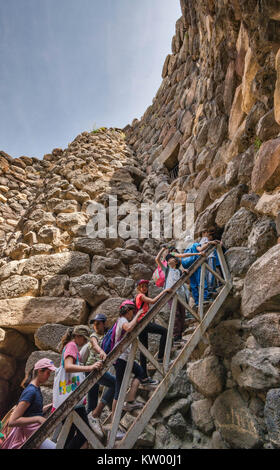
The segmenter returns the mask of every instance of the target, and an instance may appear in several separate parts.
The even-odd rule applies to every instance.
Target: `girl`
[[[148,288],[149,280],[140,280],[137,285],[136,306],[138,310],[141,309],[143,313],[139,316],[138,321],[139,321],[145,316],[149,309],[149,306],[155,304],[162,296],[164,294],[170,290],[166,289],[153,299],[148,296]],[[140,332],[139,338],[140,342],[148,349],[148,333],[160,335],[160,342],[158,356],[158,362],[162,364],[163,360],[167,334],[167,329],[151,321],[141,333]],[[140,383],[145,384],[157,385],[158,381],[154,380],[147,375],[147,360],[144,354],[140,353],[140,363],[142,368],[144,372],[144,378]]]
[[[13,427],[13,429],[2,445],[2,449],[19,449],[24,443],[46,420],[42,415],[49,409],[50,405],[43,406],[43,399],[40,387],[42,385],[49,379],[51,372],[56,370],[52,361],[46,358],[43,358],[36,363],[28,376],[23,381],[22,386],[24,389],[19,399],[18,404],[13,412],[9,421],[9,426]],[[47,438],[40,447],[40,449],[56,449],[56,444]]]
[[[69,328],[61,341],[61,346],[60,351],[62,354],[62,364],[66,372],[90,372],[93,370],[98,370],[102,368],[102,362],[98,361],[91,365],[84,366],[80,364],[80,358],[79,349],[87,343],[90,339],[90,331],[89,327],[82,325]],[[76,426],[73,423],[68,436],[64,448],[71,449],[79,449],[86,443],[86,439]],[[89,425],[85,406],[78,404],[75,408],[75,410],[83,420]]]
[[[88,393],[88,405],[87,410],[89,423],[92,429],[101,439],[104,435],[99,418],[104,407],[107,405],[111,408],[114,396],[116,379],[113,375],[108,372],[106,372],[100,380],[92,388]],[[97,314],[94,319],[89,322],[93,327],[93,332],[90,336],[90,342],[87,344],[89,352],[88,358],[85,365],[93,365],[100,357],[100,360],[105,361],[107,355],[101,348],[102,341],[106,332],[106,325],[107,317],[103,314]],[[99,384],[108,387],[107,391],[103,395],[99,404],[97,405],[98,400]]]
[[[135,302],[127,300],[121,304],[120,309],[119,318],[117,322],[115,341],[115,345],[119,342],[124,334],[133,330],[137,323],[138,319],[143,312],[140,309],[135,316],[136,307]],[[137,402],[136,399],[136,395],[140,382],[145,378],[143,370],[138,363],[134,361],[132,372],[135,376],[132,381],[130,389],[126,397],[126,401],[124,404],[124,410],[127,411],[143,407],[143,403]],[[113,408],[113,414],[116,407],[116,402],[118,398],[129,355],[131,351],[132,345],[129,345],[127,349],[121,354],[114,365],[116,372],[116,384]]]

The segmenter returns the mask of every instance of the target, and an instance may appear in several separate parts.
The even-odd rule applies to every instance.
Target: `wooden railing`
[[[57,440],[57,448],[63,448],[72,423],[79,429],[94,449],[116,448],[127,449],[132,448],[140,435],[160,404],[182,368],[201,339],[228,295],[232,287],[231,277],[220,245],[206,249],[206,257],[201,257],[193,263],[188,272],[183,274],[173,287],[170,292],[165,293],[131,332],[126,334],[117,346],[113,349],[104,362],[102,370],[98,371],[92,371],[80,385],[55,411],[46,421],[26,442],[21,448],[25,449],[38,448],[46,438],[50,437],[59,424],[64,421],[63,425]],[[111,416],[111,429],[104,441],[101,441],[75,411],[75,406],[101,378],[110,368],[121,354],[132,343],[132,348],[126,368],[114,416]],[[144,407],[134,419],[130,427],[121,441],[116,442],[116,437],[122,415],[125,398],[129,385],[131,371],[137,350],[144,354],[149,362],[153,364],[162,378]],[[156,316],[172,298],[172,305],[169,319],[168,332],[164,355],[163,364],[158,363],[154,356],[139,342],[138,337],[141,332]],[[176,310],[178,300],[197,320],[198,325],[190,338],[180,351],[174,362],[170,363],[171,351]],[[201,266],[201,279],[200,283],[198,313],[186,302],[176,292],[195,272]],[[223,286],[215,300],[208,307],[206,312],[204,304],[204,285],[205,275],[207,268]],[[211,269],[207,263],[207,258],[216,248],[223,276]]]

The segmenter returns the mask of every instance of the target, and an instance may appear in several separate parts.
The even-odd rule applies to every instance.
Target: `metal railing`
[[[94,449],[110,449],[114,448],[125,449],[132,448],[175,380],[178,374],[187,361],[216,315],[229,293],[232,287],[231,277],[220,245],[206,249],[206,257],[201,257],[193,263],[188,272],[183,274],[173,287],[171,292],[165,293],[152,307],[131,332],[127,333],[106,358],[102,370],[98,371],[92,371],[88,376],[79,386],[55,411],[46,421],[25,443],[21,448],[25,449],[38,448],[45,439],[50,436],[60,423],[65,420],[57,441],[57,448],[63,448],[72,423],[74,423]],[[111,429],[107,436],[101,441],[75,411],[75,406],[101,378],[110,368],[120,355],[132,343],[132,348],[126,367],[114,415],[110,417],[112,421]],[[125,398],[129,385],[133,364],[137,350],[144,354],[149,362],[154,366],[161,376],[161,381],[151,393],[150,397],[143,408],[139,412],[138,416],[132,417],[133,421],[122,440],[116,443],[116,436],[122,416]],[[172,298],[172,303],[163,363],[159,363],[155,358],[138,340],[138,336],[145,328]],[[190,338],[180,351],[174,362],[170,363],[173,334],[177,303],[178,301],[197,319],[198,325]],[[195,272],[201,266],[198,312],[194,311],[176,292]],[[207,268],[223,286],[216,298],[205,313],[204,296],[204,285],[205,275]],[[207,258],[216,248],[222,272],[222,276],[210,268],[207,262]]]

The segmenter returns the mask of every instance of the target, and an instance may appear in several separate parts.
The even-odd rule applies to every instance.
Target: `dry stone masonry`
[[[233,280],[233,290],[215,319],[213,325],[182,371],[136,444],[137,448],[261,448],[280,447],[279,395],[280,385],[280,244],[276,244],[280,229],[280,1],[234,0],[181,0],[182,16],[177,22],[171,50],[163,66],[162,83],[151,105],[140,120],[136,119],[124,129],[106,129],[82,133],[65,150],[56,149],[41,160],[26,157],[14,158],[0,151],[0,342],[0,415],[4,414],[17,399],[24,372],[42,357],[47,356],[59,363],[58,344],[68,325],[86,323],[98,312],[106,313],[112,325],[122,299],[134,297],[136,280],[151,277],[160,241],[152,239],[116,238],[94,239],[87,237],[86,226],[90,219],[88,208],[92,200],[108,207],[109,195],[118,195],[118,205],[165,201],[194,203],[196,235],[206,225],[215,224],[220,230]],[[51,381],[43,390],[46,402],[51,400]],[[188,339],[193,331],[191,326],[185,333]],[[168,310],[161,313],[167,319]],[[159,289],[152,287],[155,296]]]

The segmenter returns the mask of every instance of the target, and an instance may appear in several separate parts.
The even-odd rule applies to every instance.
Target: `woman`
[[[90,339],[90,331],[89,327],[82,325],[73,328],[69,328],[61,341],[61,346],[60,351],[62,354],[62,359],[61,364],[64,368],[66,373],[85,372],[90,372],[93,370],[98,370],[102,368],[102,362],[98,361],[91,365],[84,366],[80,364],[80,358],[79,349],[87,343]],[[86,439],[76,426],[73,424],[71,428],[64,448],[71,449],[79,449],[86,443]],[[89,425],[85,406],[80,403],[75,408],[75,410],[83,420]]]
[[[43,399],[40,386],[47,382],[50,376],[51,372],[56,370],[53,364],[53,362],[46,358],[43,358],[36,363],[26,379],[25,378],[21,386],[25,387],[19,399],[18,403],[9,420],[9,426],[13,428],[9,435],[2,445],[1,449],[19,449],[25,442],[46,420],[43,415],[51,405],[43,406]],[[56,444],[47,438],[41,445],[39,449],[56,449]]]
[[[159,295],[152,299],[153,298],[148,297],[148,287],[149,281],[143,279],[138,282],[137,287],[136,306],[139,310],[141,307],[143,312],[140,316],[138,320],[139,321],[145,316],[148,311],[150,306],[156,303],[169,289],[163,290]],[[148,333],[160,335],[160,342],[158,356],[158,362],[162,364],[164,354],[167,335],[167,329],[159,325],[154,322],[150,322],[139,335],[139,339],[142,344],[148,349]],[[157,385],[158,381],[154,380],[148,376],[147,371],[147,360],[144,354],[140,353],[140,363],[142,368],[144,372],[144,380],[142,380],[142,384],[146,384]]]

